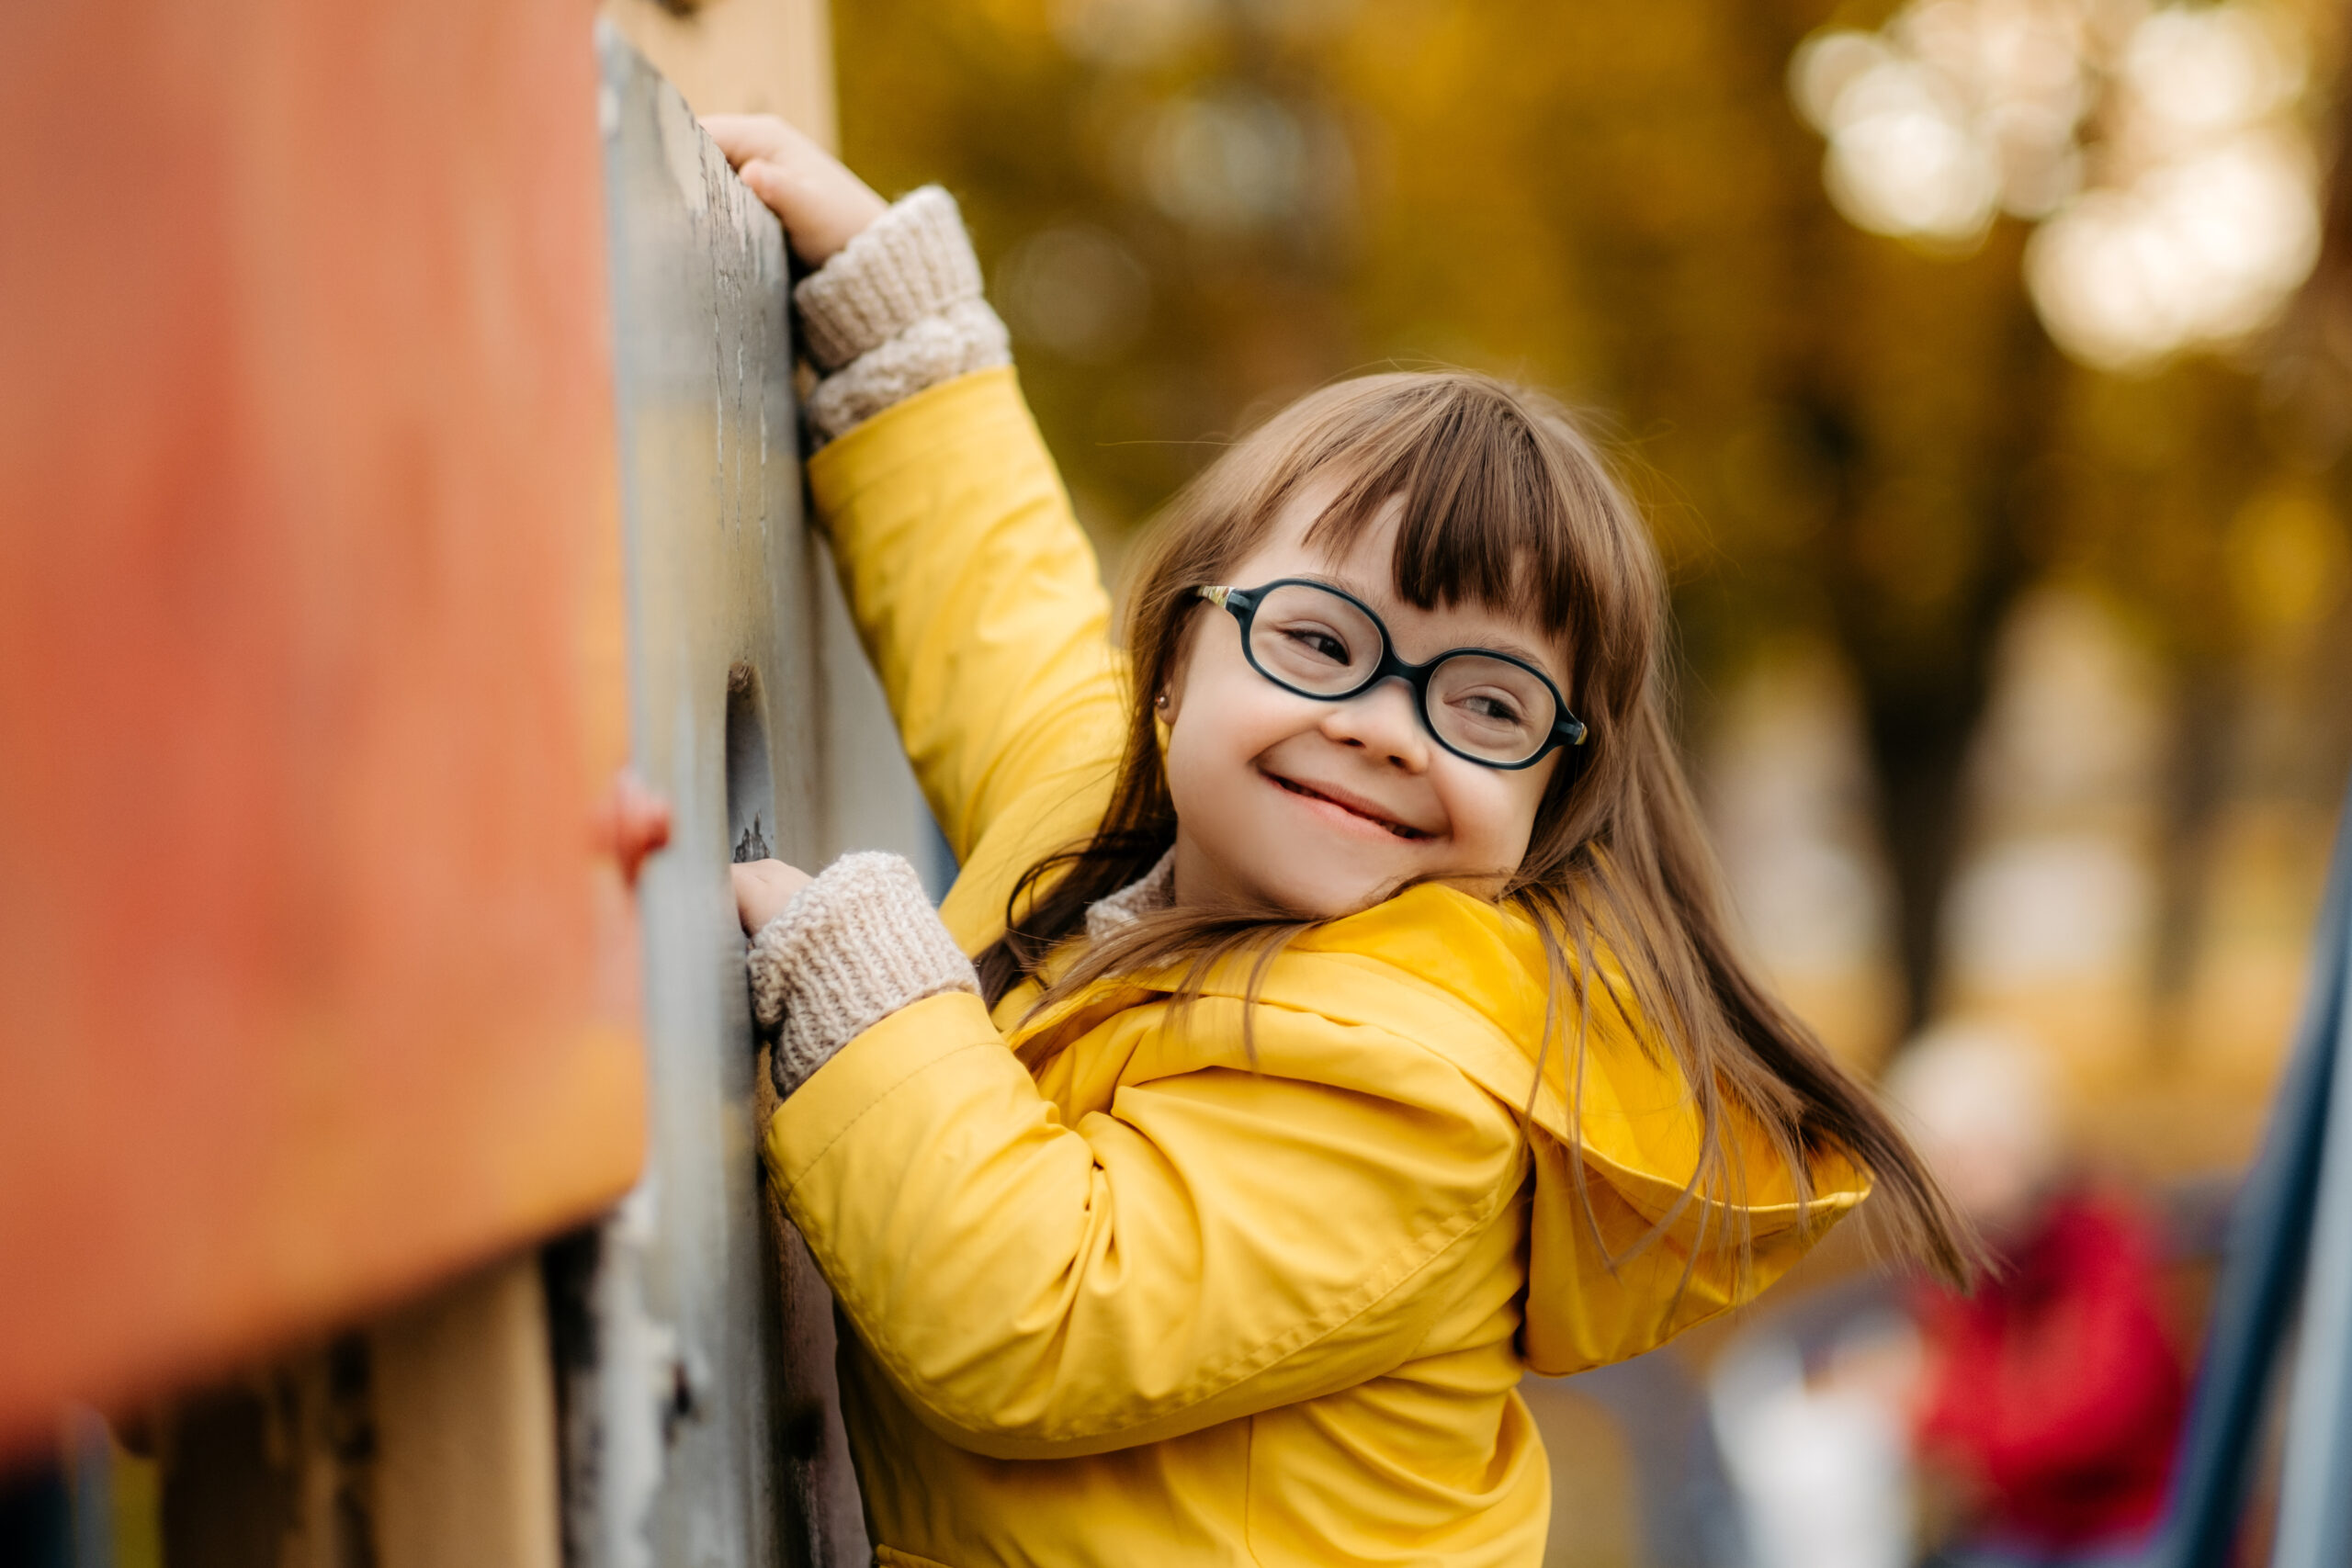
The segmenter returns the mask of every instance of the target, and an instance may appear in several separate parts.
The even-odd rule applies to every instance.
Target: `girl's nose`
[[[1329,740],[1367,751],[1408,773],[1423,773],[1430,764],[1431,741],[1415,708],[1412,688],[1401,679],[1391,678],[1351,698],[1329,705],[1318,728]]]

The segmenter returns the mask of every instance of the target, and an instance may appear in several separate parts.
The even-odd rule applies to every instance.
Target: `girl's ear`
[[[1182,671],[1181,667],[1173,672],[1154,701],[1153,712],[1156,721],[1164,728],[1172,727],[1176,720],[1181,705],[1183,683]]]
[[[1179,631],[1172,652],[1168,661],[1165,678],[1153,704],[1154,716],[1162,725],[1173,725],[1181,708],[1190,660],[1204,618],[1199,612],[1206,606],[1196,604],[1185,612],[1185,620]]]

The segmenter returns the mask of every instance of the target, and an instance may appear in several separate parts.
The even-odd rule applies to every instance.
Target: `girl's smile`
[[[1373,834],[1411,840],[1435,837],[1433,829],[1416,827],[1393,815],[1373,800],[1334,784],[1312,784],[1264,770],[1261,764],[1261,771],[1272,784],[1306,803],[1306,808],[1317,812],[1322,818]]]

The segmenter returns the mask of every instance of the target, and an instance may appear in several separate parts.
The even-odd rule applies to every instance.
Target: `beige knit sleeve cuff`
[[[983,299],[980,271],[953,198],[939,186],[925,186],[901,199],[793,291],[805,350],[824,376],[808,403],[808,420],[819,441],[837,436],[899,400],[955,377],[1011,361],[1009,339],[1002,323]]]
[[[891,853],[860,852],[841,857],[802,889],[784,910],[759,931],[750,946],[749,971],[755,1015],[763,1029],[781,1029],[771,1061],[776,1092],[786,1098],[849,1042],[884,1018],[922,998],[956,990],[978,992],[976,971],[940,920],[909,862]]]

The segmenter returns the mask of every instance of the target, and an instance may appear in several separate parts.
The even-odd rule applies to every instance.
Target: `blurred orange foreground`
[[[571,0],[96,1],[23,10],[0,64],[0,1452],[40,1440],[62,1398],[121,1402],[413,1289],[598,1207],[630,1181],[643,1144],[632,928],[618,874],[591,843],[591,815],[626,752],[619,564],[594,62],[588,10]]]

